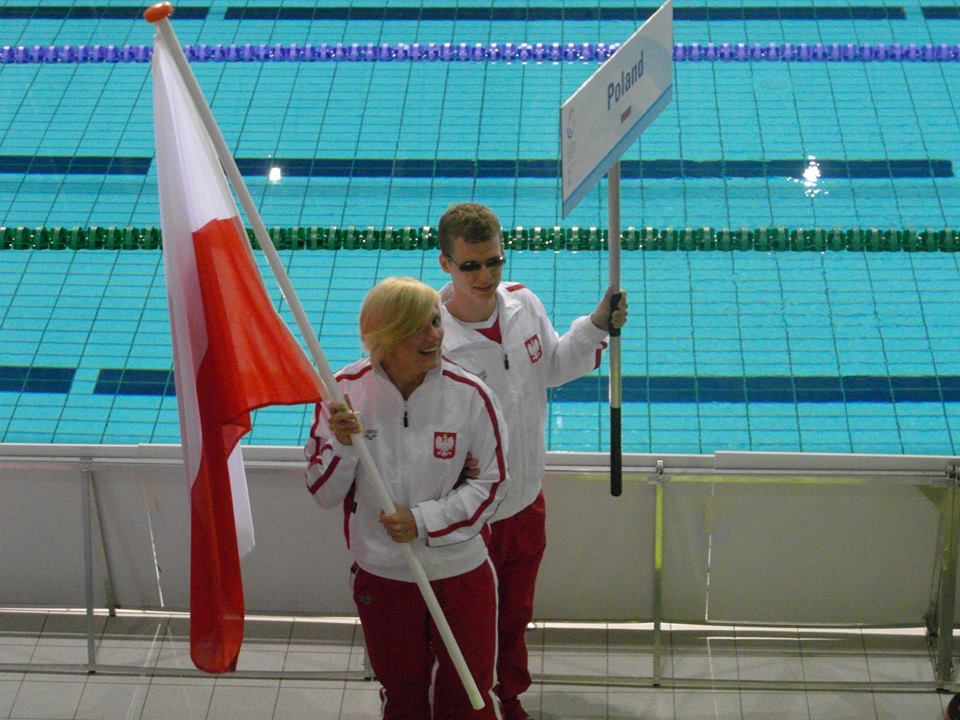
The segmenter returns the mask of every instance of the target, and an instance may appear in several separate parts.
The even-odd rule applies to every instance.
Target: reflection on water
[[[815,157],[811,155],[807,157],[807,164],[805,167],[801,178],[787,178],[792,182],[802,184],[806,197],[813,198],[822,195],[830,194],[824,188],[819,186],[821,175],[820,166]]]

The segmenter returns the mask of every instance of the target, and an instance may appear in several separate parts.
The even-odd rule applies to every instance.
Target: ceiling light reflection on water
[[[804,191],[804,195],[809,198],[814,198],[820,195],[826,195],[830,193],[824,188],[819,186],[821,178],[821,173],[820,166],[815,157],[810,154],[807,158],[807,163],[800,178],[787,178],[792,182],[803,185]]]

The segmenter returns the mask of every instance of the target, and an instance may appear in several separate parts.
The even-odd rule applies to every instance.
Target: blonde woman
[[[435,720],[495,719],[501,716],[494,692],[496,655],[497,598],[495,575],[481,531],[507,492],[506,439],[498,402],[482,380],[440,357],[443,336],[439,296],[432,288],[412,278],[390,278],[375,286],[365,298],[360,312],[360,336],[369,356],[341,369],[336,378],[352,407],[318,404],[307,448],[307,486],[321,507],[343,507],[348,544],[355,561],[352,571],[353,592],[373,669],[381,683],[382,719],[431,718]],[[474,712],[403,557],[401,543],[411,543],[428,576],[487,706]],[[363,435],[397,507],[395,514],[384,514],[350,437],[362,429]],[[462,474],[468,453],[477,460],[476,470]]]

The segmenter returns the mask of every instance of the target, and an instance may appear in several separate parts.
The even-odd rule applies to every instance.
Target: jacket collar
[[[509,291],[506,288],[514,283],[503,282],[502,280],[497,289],[497,312],[499,313],[501,328],[507,327],[522,307],[518,299]],[[455,319],[446,309],[445,304],[453,297],[453,284],[449,282],[439,290],[443,313]]]
[[[400,389],[396,387],[379,362],[373,362],[371,358],[370,363],[376,376],[380,382],[391,388],[396,392],[398,396],[401,396]],[[418,390],[434,382],[442,374],[446,360],[441,356],[439,364],[425,375],[423,382],[415,389]]]

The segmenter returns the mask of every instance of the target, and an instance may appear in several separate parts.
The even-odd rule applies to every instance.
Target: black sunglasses
[[[458,263],[449,255],[444,253],[445,256],[460,272],[469,274],[477,272],[482,268],[492,271],[502,266],[506,261],[506,257],[502,255],[490,258],[482,262],[468,261],[462,263]]]

